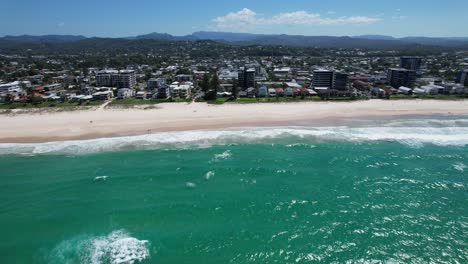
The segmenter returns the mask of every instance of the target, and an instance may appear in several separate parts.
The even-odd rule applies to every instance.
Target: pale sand
[[[213,129],[260,126],[281,126],[297,124],[316,126],[332,120],[336,126],[351,119],[366,118],[397,118],[406,115],[452,115],[468,114],[468,100],[460,101],[414,100],[387,101],[383,100],[370,100],[368,101],[344,102],[265,103],[259,104],[237,104],[209,105],[205,103],[170,103],[157,105],[157,109],[144,110],[136,109],[105,109],[39,114],[0,115],[0,142],[7,143],[41,142],[132,135],[160,132],[188,130]]]

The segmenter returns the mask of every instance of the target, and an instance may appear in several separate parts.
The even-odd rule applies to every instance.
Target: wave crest
[[[103,263],[120,264],[131,264],[140,262],[148,258],[150,254],[148,247],[150,241],[144,240],[139,240],[131,236],[124,230],[113,231],[113,232],[106,236],[94,237],[83,237],[83,236],[61,242],[56,248],[54,248],[49,258],[49,263],[68,263],[71,261],[76,260],[80,263],[84,263],[99,264]]]
[[[447,120],[443,121],[433,120],[415,120],[403,122],[393,122],[377,126],[359,127],[295,127],[251,128],[224,130],[172,132],[135,136],[59,142],[52,142],[36,144],[0,144],[0,155],[18,154],[22,155],[37,154],[83,154],[110,151],[141,149],[168,149],[179,148],[208,147],[214,145],[264,143],[274,143],[283,142],[287,144],[296,143],[330,141],[346,141],[355,142],[378,141],[394,141],[417,147],[426,144],[464,146],[468,144],[468,121],[464,120]]]

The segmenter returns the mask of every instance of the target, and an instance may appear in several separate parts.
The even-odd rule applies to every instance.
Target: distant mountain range
[[[316,36],[261,34],[238,33],[222,32],[208,32],[202,31],[184,36],[175,36],[164,33],[153,33],[130,37],[117,38],[117,39],[136,40],[151,40],[184,41],[211,40],[237,45],[276,45],[306,47],[337,48],[366,48],[377,49],[400,48],[414,44],[428,46],[451,47],[468,47],[468,37],[439,38],[429,37],[411,37],[395,38],[390,36],[378,35],[345,36],[341,37],[329,36]],[[104,39],[109,42],[109,38],[87,38],[83,36],[63,35],[51,35],[37,36],[23,35],[21,36],[7,36],[0,38],[0,47],[5,45],[5,43],[11,45],[15,43],[58,43],[82,41],[88,39],[92,39],[96,41]]]
[[[66,42],[77,41],[81,40],[86,39],[86,37],[78,35],[52,35],[34,36],[28,35],[12,36],[8,35],[1,38],[0,39],[1,40],[6,41],[27,42]]]

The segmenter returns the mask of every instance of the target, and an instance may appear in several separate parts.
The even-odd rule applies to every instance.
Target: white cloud
[[[227,15],[216,18],[212,20],[215,29],[220,30],[249,31],[261,26],[282,25],[331,25],[354,24],[369,24],[377,22],[382,19],[377,17],[357,16],[344,16],[335,18],[327,17],[323,17],[317,13],[309,13],[306,11],[301,11],[282,13],[269,17],[264,17],[259,15],[255,12],[247,8],[245,8],[239,11],[228,13]]]

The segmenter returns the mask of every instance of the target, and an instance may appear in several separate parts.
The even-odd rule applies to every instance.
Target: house
[[[193,88],[193,83],[191,82],[186,82],[182,83],[178,82],[173,82],[169,87],[171,92],[171,96],[174,98],[180,97],[181,98],[187,98],[191,97],[191,91]]]
[[[268,93],[268,88],[266,86],[263,86],[259,87],[257,94],[258,97],[267,97]]]
[[[276,90],[276,95],[280,97],[283,97],[284,95],[284,89],[282,88],[278,88],[274,89]]]
[[[158,88],[156,93],[153,93],[153,98],[158,99],[166,99],[171,97],[172,95],[172,88],[169,86],[165,85]]]
[[[285,83],[286,87],[293,88],[302,88],[302,86],[296,82],[287,82]]]
[[[294,96],[301,96],[303,93],[305,96],[306,92],[305,89],[301,88],[295,88],[293,89],[294,93]]]
[[[93,100],[102,101],[110,100],[113,96],[113,92],[109,90],[105,91],[100,91],[92,94],[92,98]]]
[[[187,82],[192,81],[192,75],[186,74],[180,74],[175,76],[175,80],[179,82]]]
[[[307,95],[312,96],[316,96],[319,94],[317,92],[312,89],[306,89],[307,93]]]
[[[143,91],[140,91],[136,93],[135,98],[138,99],[147,99],[148,97],[147,98],[147,93]]]
[[[277,96],[276,91],[277,90],[273,88],[269,88],[268,91],[268,96],[272,97],[276,97]]]
[[[44,87],[44,91],[50,92],[54,92],[59,91],[63,89],[63,85],[59,83],[55,83],[57,84],[53,84],[45,85]]]
[[[428,94],[433,95],[439,94],[439,91],[441,87],[443,92],[444,87],[433,85],[427,85],[419,88],[419,89],[424,90],[424,94]],[[420,91],[417,92],[420,93]]]
[[[247,91],[247,97],[254,98],[256,94],[256,91],[254,87],[248,87],[246,93]]]
[[[411,95],[413,94],[413,90],[410,88],[402,86],[401,85],[398,89],[398,93],[407,95]]]
[[[377,87],[373,87],[371,90],[371,95],[373,96],[380,97],[378,98],[383,97],[384,97],[386,93],[384,89]]]
[[[93,96],[91,95],[75,95],[70,98],[70,101],[75,102],[88,101],[93,99]]]
[[[426,90],[422,88],[415,88],[413,91],[414,94],[417,95],[424,95],[428,94]]]
[[[288,87],[284,89],[284,95],[288,97],[292,97],[294,94],[294,92],[293,88],[289,87]]]
[[[327,94],[329,91],[330,90],[329,87],[315,87],[314,89],[317,93],[317,94],[321,95],[323,94]]]
[[[122,88],[118,90],[117,94],[117,98],[120,99],[126,99],[134,96],[134,90],[129,88]]]

